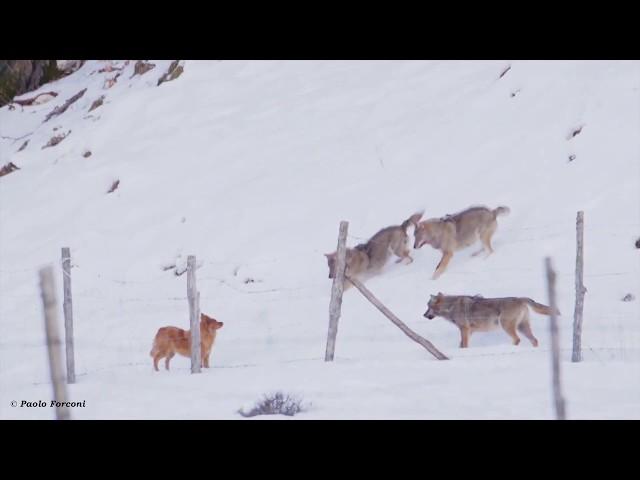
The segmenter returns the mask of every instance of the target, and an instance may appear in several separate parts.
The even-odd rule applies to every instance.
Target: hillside
[[[71,400],[86,400],[86,408],[72,409],[73,418],[239,418],[237,408],[250,405],[263,393],[280,389],[301,395],[312,407],[295,418],[552,418],[548,318],[532,313],[532,325],[541,345],[536,349],[524,340],[517,348],[502,331],[473,335],[470,349],[458,349],[459,331],[443,318],[423,318],[430,294],[481,294],[486,297],[525,296],[548,303],[542,260],[551,255],[558,274],[564,388],[569,418],[640,418],[640,251],[633,245],[640,236],[640,62],[608,61],[272,61],[185,61],[182,76],[156,86],[171,61],[151,61],[156,68],[134,76],[134,63],[115,62],[122,71],[100,72],[106,62],[88,61],[76,72],[20,98],[54,90],[58,95],[44,104],[0,109],[0,167],[11,162],[20,169],[0,178],[0,418],[54,418],[52,408],[11,408],[9,402],[52,398],[37,275],[43,265],[54,264],[61,295],[60,247],[71,247],[77,383],[68,387]],[[492,257],[470,257],[475,246],[457,253],[442,278],[430,280],[441,254],[428,246],[411,252],[415,260],[410,266],[393,264],[366,285],[403,321],[452,358],[440,363],[408,339],[354,289],[345,293],[334,364],[324,362],[331,285],[324,253],[335,250],[339,220],[349,220],[349,247],[423,208],[428,219],[477,205],[508,205],[512,214],[499,218]],[[155,331],[164,325],[188,326],[185,265],[189,253],[197,256],[201,310],[224,322],[212,354],[212,369],[191,376],[188,358],[175,357],[171,372],[153,372],[149,351]],[[585,214],[585,301],[582,364],[570,363],[574,296],[576,211]],[[84,94],[61,115],[44,121],[51,111],[84,89]],[[67,134],[57,145],[43,149],[53,136]],[[104,95],[103,104],[89,112],[94,101]],[[110,89],[105,81],[121,73]],[[636,301],[620,301],[629,292]]]

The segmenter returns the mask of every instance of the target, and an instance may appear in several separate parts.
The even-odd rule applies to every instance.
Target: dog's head
[[[328,278],[331,279],[335,278],[335,272],[336,256],[336,252],[333,253],[325,254],[325,256],[327,259],[329,270],[329,274]]]
[[[424,245],[430,242],[430,236],[429,225],[423,222],[416,225],[414,233],[415,240],[414,243],[414,249],[419,249]]]
[[[212,331],[217,330],[223,327],[224,323],[225,322],[220,322],[213,318],[201,313],[201,324],[205,325],[208,330]]]
[[[440,291],[437,296],[431,295],[428,304],[428,309],[423,316],[428,319],[432,319],[441,314],[443,304],[444,296]]]

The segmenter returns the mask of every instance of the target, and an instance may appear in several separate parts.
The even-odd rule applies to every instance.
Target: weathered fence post
[[[430,342],[413,331],[396,316],[383,304],[358,280],[354,278],[348,277],[346,278],[379,310],[393,323],[410,338],[421,345],[439,360],[446,360],[449,359]]]
[[[196,278],[195,274],[196,266],[196,257],[190,254],[187,259],[187,294],[189,306],[190,318],[191,346],[191,373],[201,373],[201,357],[200,322],[198,305],[199,297],[196,286]]]
[[[53,387],[54,399],[56,403],[56,419],[61,420],[70,420],[70,413],[65,404],[67,400],[65,378],[62,361],[61,350],[61,341],[58,330],[57,319],[57,314],[53,268],[50,266],[44,268],[39,271],[40,288],[43,307],[48,352],[51,378]]]
[[[335,264],[335,274],[332,285],[331,296],[329,311],[329,325],[326,349],[325,357],[325,361],[334,361],[335,346],[338,326],[338,322],[341,312],[342,299],[344,290],[344,286],[346,262],[346,240],[348,229],[348,221],[341,221],[339,229],[339,234]]]
[[[552,381],[554,402],[556,415],[556,419],[561,420],[566,419],[565,404],[561,389],[560,364],[560,345],[557,318],[557,307],[555,287],[556,274],[552,267],[550,257],[546,257],[545,262],[549,301],[549,306],[551,310],[550,321],[550,326],[552,353]]]
[[[577,212],[576,229],[576,266],[575,281],[576,293],[573,328],[573,339],[572,362],[578,362],[582,361],[581,343],[582,327],[584,296],[586,292],[583,282],[583,211]]]
[[[64,298],[63,307],[65,322],[65,349],[66,357],[67,383],[71,384],[75,383],[74,339],[73,332],[73,314],[72,301],[71,278],[71,266],[70,249],[67,247],[62,247],[62,254],[63,284],[63,290]]]

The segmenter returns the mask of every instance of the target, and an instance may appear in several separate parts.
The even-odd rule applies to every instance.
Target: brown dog
[[[166,357],[165,362],[166,370],[169,370],[169,363],[176,353],[186,357],[191,357],[191,333],[192,332],[171,326],[159,328],[155,337],[150,355],[153,358],[154,368],[158,372],[158,364],[159,360]],[[223,322],[220,322],[204,314],[201,314],[200,330],[201,344],[201,365],[209,369],[209,358],[216,336],[217,330],[223,327]]]

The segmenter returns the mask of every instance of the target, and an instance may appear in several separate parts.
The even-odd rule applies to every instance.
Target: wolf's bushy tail
[[[493,212],[494,218],[501,215],[508,215],[510,212],[510,208],[506,206],[500,206],[498,207],[491,212]]]
[[[416,227],[417,227],[419,221],[422,217],[424,213],[424,209],[422,211],[415,213],[401,224],[402,229],[406,232],[408,227],[412,224]]]
[[[524,298],[522,299],[528,303],[528,304],[535,312],[546,315],[551,315],[552,311],[550,307],[536,302],[533,300],[529,298]],[[560,313],[556,308],[556,310],[555,314],[560,315]]]

